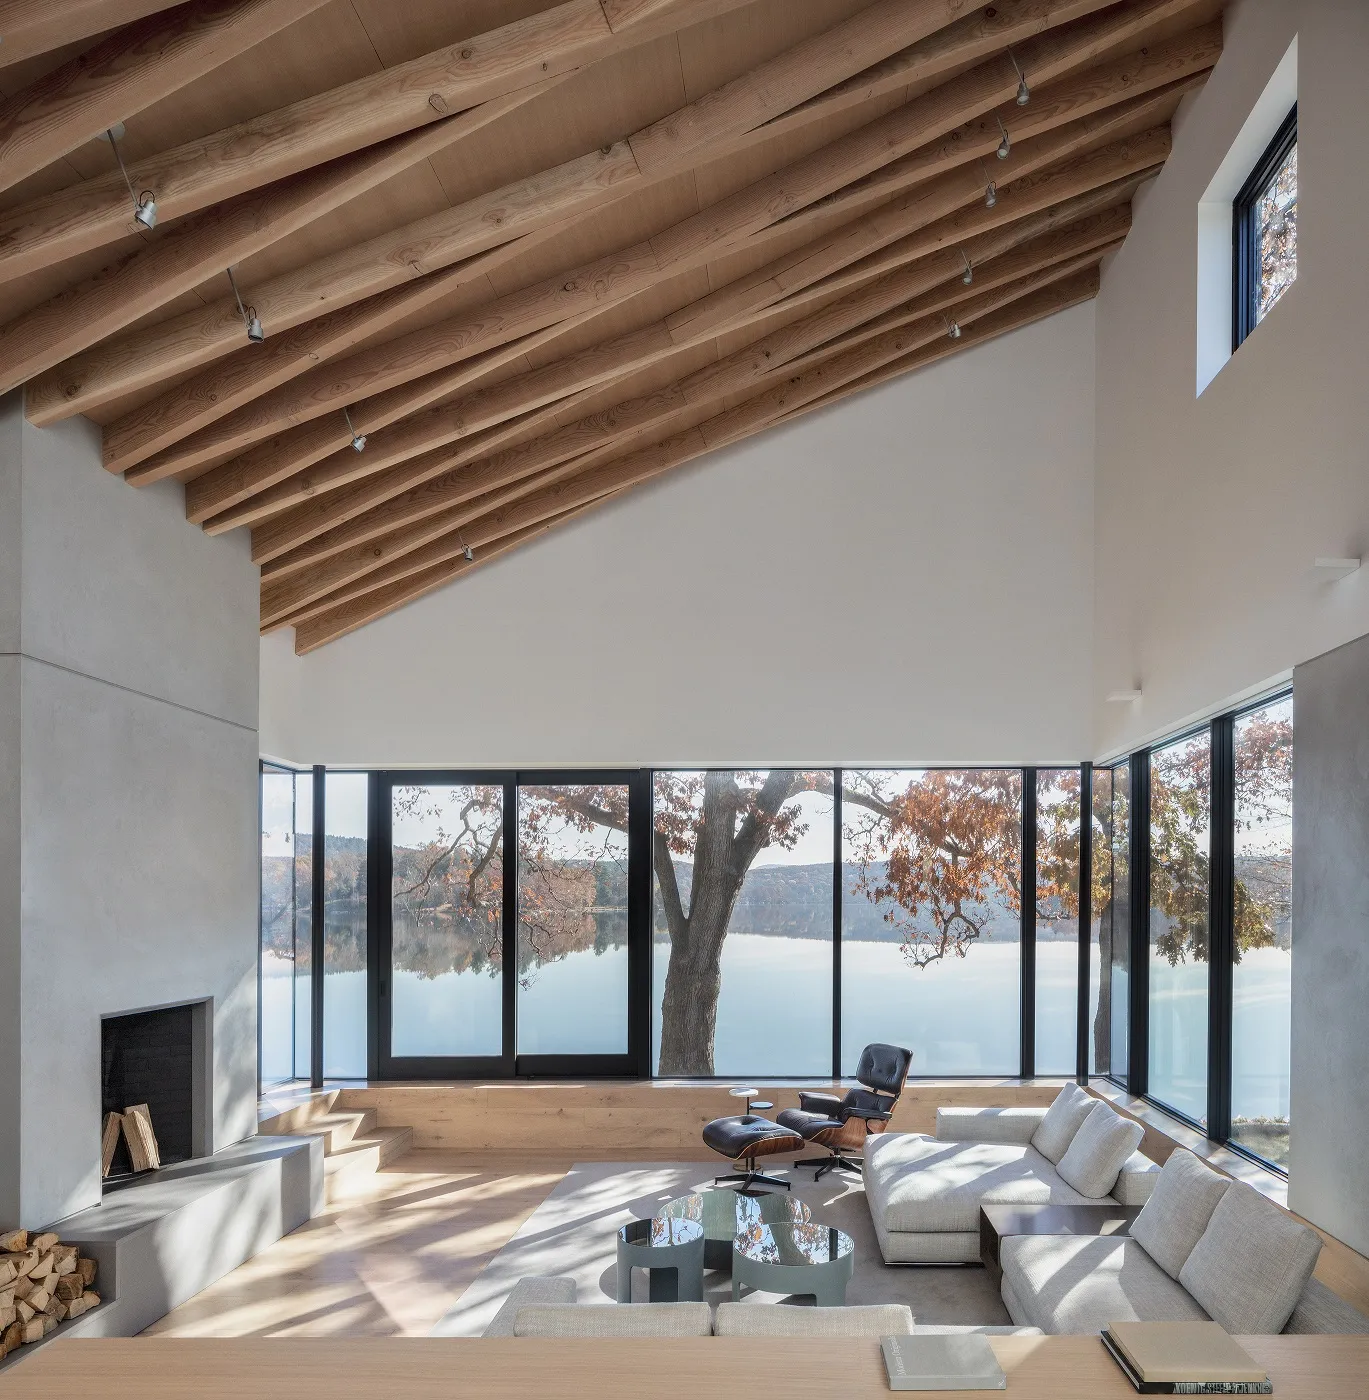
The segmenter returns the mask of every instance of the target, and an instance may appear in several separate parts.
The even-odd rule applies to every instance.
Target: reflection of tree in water
[[[502,971],[503,791],[499,785],[441,788],[404,787],[394,790],[395,816],[422,823],[433,835],[423,846],[393,848],[393,967],[431,979],[451,971],[498,974]],[[604,817],[626,828],[626,789],[587,787],[519,788],[519,891],[518,972],[523,986],[530,985],[539,967],[582,950],[604,951],[626,946],[627,841]]]

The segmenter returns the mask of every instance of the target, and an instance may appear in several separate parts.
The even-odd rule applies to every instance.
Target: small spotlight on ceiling
[[[235,295],[239,312],[245,325],[248,341],[254,344],[261,344],[265,338],[265,333],[255,307],[244,306],[231,266],[226,271]]]
[[[344,406],[344,416],[348,429],[351,434],[351,447],[358,453],[362,452],[366,446],[367,436],[357,432],[350,418],[349,410]]]
[[[143,227],[151,231],[157,226],[158,210],[154,192],[148,188],[139,193],[135,192],[131,179],[124,163],[118,142],[124,134],[124,127],[122,122],[113,127],[106,129],[105,136],[114,151],[119,168],[127,186],[134,205],[134,219]]]
[[[962,330],[957,321],[953,320],[947,320],[947,336],[951,339],[959,339],[962,335]]]
[[[1019,83],[1016,95],[1016,103],[1019,107],[1028,105],[1031,96],[1031,92],[1023,71],[1017,61],[1010,47],[1007,49],[1008,55],[1019,78]]]
[[[464,541],[464,537],[458,529],[458,540],[462,547],[462,555],[467,562],[474,562],[474,552],[472,547]]]
[[[996,188],[994,182],[990,181],[987,185],[985,195],[985,203],[986,207],[993,208],[997,202],[997,197]]]
[[[964,263],[964,270],[961,279],[965,285],[969,285],[973,283],[974,275],[973,267],[968,257],[962,249],[961,256]]]
[[[1001,160],[1007,159],[1010,154],[1012,147],[1011,139],[1001,119],[996,117],[1002,135],[1002,139],[996,150],[997,157]]]

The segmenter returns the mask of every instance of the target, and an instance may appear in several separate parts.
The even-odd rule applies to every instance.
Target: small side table
[[[760,1099],[756,1097],[760,1092],[757,1087],[739,1086],[728,1090],[729,1096],[745,1099],[744,1115],[750,1115],[753,1110],[763,1112],[768,1111],[774,1107],[773,1102]]]
[[[1092,1205],[1019,1205],[1000,1204],[980,1206],[980,1250],[982,1263],[996,1283],[1001,1280],[1000,1252],[1002,1239],[1008,1236],[1034,1234],[1057,1235],[1128,1235],[1131,1224],[1140,1212],[1140,1207],[1129,1207],[1116,1204]]]
[[[813,1295],[817,1307],[844,1306],[846,1289],[853,1272],[854,1246],[852,1239],[842,1231],[819,1223],[791,1224],[757,1222],[736,1236],[733,1248],[732,1301],[740,1301],[742,1286],[784,1294]]]
[[[701,1222],[684,1218],[668,1217],[634,1221],[618,1229],[616,1246],[616,1302],[630,1303],[633,1266],[647,1269],[649,1280],[649,1301],[654,1302],[703,1301],[704,1232]]]

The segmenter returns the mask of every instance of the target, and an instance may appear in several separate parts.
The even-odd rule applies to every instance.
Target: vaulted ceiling
[[[1182,96],[1200,86],[1221,52],[1220,0],[1006,0],[978,9],[959,0],[198,0],[0,0],[0,392],[25,384],[26,416],[41,427],[81,413],[103,426],[104,464],[136,487],[171,478],[185,483],[187,517],[212,534],[247,527],[262,574],[262,630],[293,626],[299,652],[322,645],[686,461],[1093,297],[1101,259],[1127,236],[1133,192],[1167,159],[1170,120]],[[154,228],[133,214],[155,198]]]

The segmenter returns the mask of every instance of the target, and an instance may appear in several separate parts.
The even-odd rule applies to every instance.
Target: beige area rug
[[[575,1278],[578,1303],[612,1304],[616,1291],[615,1240],[617,1228],[632,1220],[651,1217],[669,1199],[711,1186],[716,1166],[697,1163],[577,1163],[484,1269],[434,1331],[438,1335],[479,1336],[518,1279],[528,1275],[557,1275]],[[789,1172],[795,1194],[809,1205],[814,1220],[846,1231],[855,1243],[855,1266],[846,1297],[849,1304],[896,1302],[909,1304],[916,1320],[923,1323],[1010,1324],[997,1290],[983,1268],[976,1266],[893,1266],[883,1263],[860,1180],[844,1173],[830,1173],[815,1185],[811,1170]],[[706,1300],[714,1304],[731,1298],[730,1276],[711,1270],[704,1278]],[[633,1301],[646,1300],[647,1278],[639,1269],[633,1279]],[[746,1295],[748,1301],[775,1303],[781,1297],[760,1292]]]

